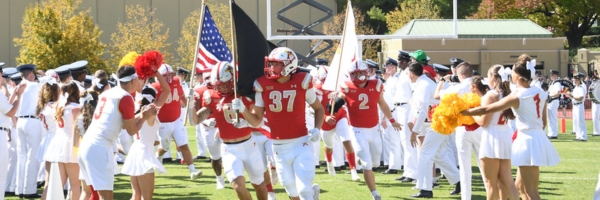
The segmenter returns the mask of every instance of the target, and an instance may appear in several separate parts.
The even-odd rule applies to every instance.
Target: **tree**
[[[324,35],[342,35],[346,15],[345,11],[334,16],[333,22],[325,22],[323,25]],[[366,19],[366,15],[360,11],[356,8],[354,8],[355,20],[357,25],[356,30],[357,35],[370,35],[375,34],[374,30],[370,26],[363,25]],[[380,44],[379,40],[362,40],[363,59],[371,59],[375,60],[377,57],[377,51],[379,50]],[[334,40],[333,47],[323,53],[318,57],[323,57],[329,59],[333,58],[333,56],[339,44],[340,40]],[[316,49],[323,49],[326,45],[325,43],[321,43]],[[311,46],[317,45],[318,41],[316,40],[311,41]]]
[[[600,0],[484,0],[473,18],[486,18],[490,19],[501,18],[527,18],[544,27],[551,31],[557,36],[566,36],[569,47],[572,50],[579,48],[582,42],[582,38],[598,18],[598,14],[600,11]]]
[[[90,15],[91,9],[82,11],[78,8],[82,0],[49,0],[31,5],[26,9],[24,19],[22,25],[23,32],[21,38],[14,38],[15,46],[20,47],[20,55],[15,59],[19,64],[29,63],[33,63],[40,69],[44,70],[51,69],[80,60],[85,60],[89,61],[88,70],[93,71],[100,69],[105,69],[106,63],[101,58],[104,52],[105,46],[99,39],[102,32],[94,22]]]
[[[470,16],[476,12],[477,12],[478,8],[478,7],[482,1],[483,0],[458,0],[457,3],[457,18],[460,19],[464,19]],[[438,6],[440,10],[440,18],[445,19],[452,19],[453,17],[453,1],[451,0],[434,0],[434,4]]]
[[[154,17],[154,9],[146,8],[139,5],[133,6],[126,6],[126,12],[127,18],[126,23],[118,22],[117,27],[117,31],[111,35],[111,40],[113,43],[108,50],[111,56],[109,62],[113,71],[118,68],[119,60],[129,52],[134,51],[141,54],[149,50],[156,50],[162,53],[165,63],[169,63],[174,61],[174,56],[169,52],[170,48],[170,43],[167,43],[169,29],[167,28],[164,32],[162,31],[163,23]]]
[[[191,69],[193,62],[196,44],[199,21],[201,8],[193,11],[185,20],[181,31],[181,35],[178,41],[177,53],[179,57],[177,64],[181,67]],[[230,12],[229,5],[222,3],[218,3],[213,0],[206,1],[214,21],[227,44],[231,48],[232,44],[231,35]]]
[[[389,12],[386,16],[387,25],[389,32],[394,32],[402,27],[409,22],[414,19],[440,19],[440,10],[438,6],[434,4],[434,0],[415,0],[413,1],[405,1],[400,4],[400,7],[396,7],[394,11]]]

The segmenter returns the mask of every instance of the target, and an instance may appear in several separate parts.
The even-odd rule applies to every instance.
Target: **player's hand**
[[[393,126],[394,130],[398,131],[402,130],[401,126],[402,125],[397,122],[393,122],[395,123],[392,123],[392,128]]]
[[[383,129],[387,129],[387,123],[385,120],[380,123]]]
[[[246,120],[242,118],[238,118],[238,120],[237,121],[233,123],[234,127],[238,128],[239,129],[244,128],[251,127],[251,126]]]
[[[205,119],[204,124],[207,126],[213,128],[215,128],[216,124],[216,120],[213,118],[211,118],[206,120]]]
[[[331,125],[335,125],[337,122],[336,118],[333,116],[326,116],[325,118],[325,122]]]
[[[244,104],[243,104],[241,99],[240,98],[236,98],[232,100],[232,109],[240,113],[243,113],[244,112],[246,108]]]
[[[410,137],[410,143],[413,148],[417,148],[418,144],[417,139],[417,134],[416,132],[412,132],[411,136]]]
[[[144,107],[142,113],[144,119],[147,119],[154,116],[158,113],[158,109],[155,104],[151,104]]]
[[[309,140],[313,141],[311,142],[316,142],[320,140],[320,130],[318,128],[314,128],[312,129],[308,132]]]

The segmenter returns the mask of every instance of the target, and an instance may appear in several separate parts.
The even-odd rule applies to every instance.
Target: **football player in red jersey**
[[[378,167],[380,163],[380,158],[382,151],[382,141],[381,136],[378,132],[378,114],[377,105],[380,108],[384,115],[390,122],[396,131],[400,130],[400,124],[396,122],[388,106],[383,97],[383,85],[380,79],[374,79],[368,80],[367,75],[367,66],[360,60],[355,60],[348,69],[351,78],[351,82],[346,82],[338,96],[333,107],[334,113],[339,112],[340,108],[347,102],[350,125],[355,135],[354,145],[357,149],[356,152],[363,166],[363,174],[368,187],[371,192],[374,200],[381,199],[381,195],[377,192],[375,184],[375,178],[372,169],[374,167]]]
[[[290,197],[295,200],[302,199],[310,200],[319,198],[320,187],[316,184],[311,186],[315,176],[315,167],[305,163],[314,163],[314,149],[312,143],[320,139],[320,129],[324,120],[324,110],[317,98],[315,91],[312,86],[312,78],[308,73],[302,72],[294,73],[298,67],[298,59],[293,51],[286,47],[278,47],[272,51],[265,61],[265,76],[260,77],[254,82],[255,98],[255,107],[250,111],[243,112],[244,116],[254,127],[258,127],[262,121],[263,116],[268,119],[271,130],[270,139],[272,139],[277,172],[281,183]],[[305,112],[306,107],[304,102],[309,103],[315,112],[315,128],[309,131],[306,127]],[[233,102],[234,107],[241,106],[242,102],[239,98]]]
[[[346,109],[340,108],[334,115],[330,115],[331,113],[329,109],[325,109],[325,123],[323,124],[321,133],[326,147],[324,148],[327,164],[328,173],[334,177],[336,173],[332,161],[333,150],[335,143],[335,134],[339,137],[343,144],[346,154],[346,158],[348,161],[351,171],[352,180],[359,181],[360,179],[356,170],[356,164],[355,153],[352,145],[350,132],[348,122]],[[317,73],[318,80],[314,86],[317,92],[318,96],[321,96],[320,101],[323,107],[327,107],[336,97],[334,92],[326,90],[324,90],[322,86],[327,76],[327,70],[325,66],[322,66]]]
[[[219,131],[216,125],[216,121],[213,115],[210,114],[210,109],[204,106],[203,105],[204,98],[202,98],[204,93],[208,91],[210,93],[216,93],[214,86],[210,82],[211,72],[209,71],[203,73],[205,84],[195,89],[194,90],[194,101],[193,103],[194,107],[189,108],[194,110],[188,111],[190,122],[192,124],[197,125],[197,139],[198,137],[198,131],[200,131],[200,136],[208,150],[210,157],[211,166],[215,172],[216,178],[216,189],[225,189],[225,181],[222,174],[221,145],[222,141],[217,135]],[[194,114],[198,115],[200,113],[206,113],[207,111],[206,117],[199,120]]]
[[[223,165],[229,180],[239,199],[253,199],[245,186],[244,168],[248,174],[251,183],[256,191],[256,195],[259,200],[267,200],[267,189],[263,183],[264,179],[263,175],[266,170],[262,158],[261,154],[251,133],[250,124],[244,120],[242,115],[236,116],[238,111],[243,113],[246,107],[252,109],[253,105],[250,99],[245,97],[242,98],[242,106],[237,110],[233,110],[231,102],[234,98],[233,68],[226,62],[218,62],[211,72],[211,83],[216,88],[213,90],[206,90],[203,94],[202,108],[200,114],[203,116],[194,115],[194,121],[197,122],[206,119],[208,113],[215,117],[216,123],[219,129],[219,136],[223,142]]]
[[[188,166],[190,173],[190,179],[195,179],[202,174],[202,171],[196,169],[193,163],[193,158],[190,150],[188,146],[188,138],[186,130],[182,120],[179,120],[182,105],[186,105],[186,100],[183,96],[184,92],[180,83],[178,77],[174,77],[172,67],[167,64],[163,64],[159,67],[158,71],[162,76],[168,82],[171,92],[163,106],[160,109],[158,116],[161,125],[159,132],[160,145],[157,152],[159,161],[161,161],[163,156],[169,149],[171,145],[171,139],[173,138],[179,149],[182,153],[185,162]],[[161,95],[162,91],[159,83],[155,82],[150,86],[157,90],[157,96]]]

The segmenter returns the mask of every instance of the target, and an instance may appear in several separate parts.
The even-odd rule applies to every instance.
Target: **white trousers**
[[[202,156],[206,157],[206,147],[204,139],[204,137],[202,137],[202,127],[205,125],[200,124],[198,125],[196,125],[196,132],[195,130],[196,138],[197,152],[197,156]]]
[[[386,122],[388,125],[383,131],[382,137],[383,139],[384,147],[388,147],[383,151],[385,155],[387,151],[387,162],[383,162],[388,164],[390,170],[391,169],[400,170],[403,164],[403,149],[400,137],[400,133],[393,128],[390,123]]]
[[[210,154],[210,159],[213,160],[217,160],[221,158],[221,145],[222,141],[219,137],[215,137],[219,129],[206,126],[199,124],[202,126],[201,129],[202,136],[204,140],[205,144],[205,145],[208,149],[208,153]]]
[[[6,131],[0,131],[0,160],[5,161],[9,160],[8,159],[8,150],[7,152],[8,146],[8,135]],[[7,181],[7,177],[8,165],[6,164],[0,164],[0,199],[4,199],[4,194],[6,186]]]
[[[370,128],[360,128],[352,127],[356,139],[353,142],[353,147],[357,156],[361,160],[362,169],[367,170],[371,170],[376,167],[380,166],[380,161],[382,150],[382,142],[381,137],[378,130],[378,126]]]
[[[576,134],[576,139],[588,140],[587,139],[587,130],[584,117],[585,108],[583,103],[582,103],[578,105],[573,105],[572,109],[573,121],[573,129]]]
[[[335,135],[334,138],[334,142],[333,153],[332,158],[334,167],[340,167],[344,165],[345,165],[345,148],[339,136]],[[351,138],[350,141],[352,140]]]
[[[252,137],[246,141],[242,143],[236,144],[222,144],[223,165],[224,171],[230,183],[231,183],[238,177],[244,177],[244,171],[246,171],[248,175],[248,180],[253,184],[257,185],[261,184],[264,180],[264,173],[266,168],[263,164],[263,159],[260,152],[257,144]]]
[[[315,166],[308,164],[314,161],[314,152],[313,142],[309,141],[307,135],[285,144],[273,144],[273,149],[276,166],[276,170],[281,184],[285,189],[289,197],[296,197],[300,196],[300,199],[305,200],[312,200],[313,198],[314,192],[312,188],[312,184],[315,177]]]
[[[458,162],[460,169],[461,198],[463,200],[467,200],[471,199],[472,189],[472,180],[471,160],[472,156],[471,152],[474,152],[475,158],[479,158],[479,149],[481,140],[481,136],[482,128],[478,128],[477,130],[473,131],[465,131],[464,127],[460,126],[456,128],[456,142],[458,153]],[[479,167],[481,173],[483,173],[480,166],[480,159],[475,159]]]
[[[555,100],[551,102],[550,102],[547,107],[547,113],[548,125],[547,127],[548,131],[547,136],[552,137],[557,137],[559,129],[558,124],[558,117],[557,119],[559,104],[559,100]]]
[[[37,176],[40,164],[36,156],[37,151],[43,137],[42,125],[40,119],[24,118],[19,118],[16,126],[17,132],[16,144],[17,148],[18,162],[16,172],[17,172],[16,185],[16,194],[32,194],[37,193]]]
[[[336,127],[332,130],[326,131],[322,130],[321,133],[322,137],[325,147],[329,148],[333,150],[332,161],[333,166],[338,167],[344,165],[344,158],[345,152],[343,144],[344,141],[352,141],[350,126],[349,126],[347,118],[343,118],[337,121]],[[320,153],[322,151],[316,150]]]
[[[592,112],[593,130],[593,135],[600,135],[600,107],[599,109],[600,104],[598,104],[592,103]]]
[[[447,179],[450,184],[456,184],[460,178],[459,172],[452,160],[452,157],[445,146],[449,136],[437,133],[429,126],[420,131],[425,133],[424,140],[420,149],[418,157],[417,188],[423,190],[432,191],[432,177],[431,170],[435,161],[436,166],[443,170]]]
[[[404,166],[404,171],[402,176],[411,178],[416,179],[417,167],[418,161],[418,157],[417,148],[412,147],[410,144],[410,137],[412,133],[408,128],[407,124],[408,120],[408,116],[410,108],[408,104],[404,104],[406,105],[396,106],[395,115],[396,113],[395,119],[403,126],[400,132],[400,139],[403,150],[403,154],[404,160],[403,162]]]
[[[17,138],[16,137],[16,131],[15,127],[11,127],[11,140],[8,144],[8,153],[7,172],[7,176],[6,183],[5,192],[15,192],[16,188],[16,180],[17,176],[16,172],[18,157],[16,151],[17,148],[16,143]]]
[[[263,159],[263,163],[265,167],[268,167],[268,163],[272,163],[274,164],[273,152],[272,147],[272,141],[260,132],[252,132],[252,136],[255,141],[256,141],[257,145],[258,148]]]

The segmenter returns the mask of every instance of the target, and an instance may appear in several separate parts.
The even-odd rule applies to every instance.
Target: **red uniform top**
[[[318,96],[322,96],[321,101],[323,108],[327,108],[327,105],[334,101],[336,97],[337,96],[330,96],[332,95],[332,91],[330,91],[322,89],[322,85],[321,83],[317,83],[314,87],[316,90]],[[343,118],[347,118],[347,113],[345,109],[346,108],[341,107],[333,116],[335,117],[336,121],[338,121]],[[334,129],[336,125],[329,125],[331,124],[324,122],[321,129],[325,131],[329,131]],[[325,117],[330,116],[330,112],[325,109]]]
[[[349,116],[349,122],[351,126],[361,128],[370,128],[375,127],[378,123],[379,116],[378,113],[378,102],[380,95],[383,90],[383,85],[379,78],[372,80],[368,80],[365,88],[360,88],[351,82],[346,82],[347,88],[342,88],[342,91],[345,93]]]
[[[246,136],[250,134],[252,130],[248,127],[239,129],[233,125],[235,118],[235,111],[231,108],[232,106],[231,102],[234,98],[233,94],[224,97],[217,92],[213,90],[206,90],[203,95],[204,100],[202,106],[210,109],[216,121],[216,126],[218,127],[220,134],[219,133],[220,138],[225,139],[225,140],[238,138]],[[250,100],[246,97],[242,97],[242,102],[248,107],[252,104]],[[243,119],[243,114],[238,114],[239,118]]]
[[[166,123],[173,122],[179,119],[181,112],[181,104],[180,102],[183,97],[184,93],[178,77],[174,75],[173,79],[169,85],[171,92],[168,97],[164,104],[161,108],[158,114],[158,118],[160,122],[164,122]],[[159,82],[156,82],[151,85],[157,92],[156,97],[160,96],[162,92],[161,87]]]
[[[209,88],[205,85],[199,87],[196,87],[194,90],[195,110],[197,110],[201,108],[203,104],[204,98],[202,98],[204,92],[208,90],[213,91],[212,89],[207,89]],[[214,117],[211,112],[211,114],[207,117],[207,119],[214,118]]]
[[[264,107],[266,112],[265,116],[269,121],[271,132],[269,138],[278,140],[285,139],[292,139],[301,137],[307,135],[308,131],[306,127],[306,91],[312,88],[312,77],[307,73],[303,72],[299,72],[291,75],[291,79],[285,83],[280,83],[274,80],[270,80],[263,76],[258,78],[254,83],[254,91],[260,92]],[[258,107],[260,102],[256,102]]]

